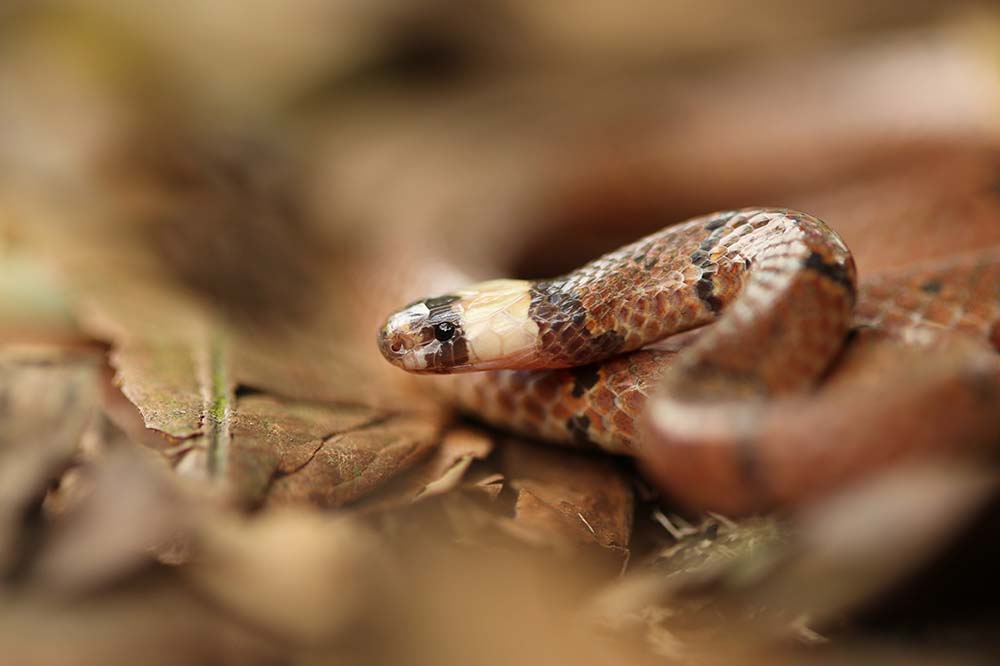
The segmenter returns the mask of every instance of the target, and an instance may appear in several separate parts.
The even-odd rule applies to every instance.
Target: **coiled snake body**
[[[853,258],[840,237],[823,222],[807,214],[784,209],[746,209],[699,217],[666,229],[602,257],[562,277],[543,281],[495,280],[413,303],[390,317],[379,332],[379,347],[389,362],[413,372],[455,374],[441,385],[457,405],[496,425],[554,442],[592,444],[612,452],[639,455],[655,478],[686,501],[736,512],[805,499],[913,450],[981,449],[996,439],[1000,421],[1000,360],[984,341],[1000,344],[1000,250],[886,277],[858,286]]]

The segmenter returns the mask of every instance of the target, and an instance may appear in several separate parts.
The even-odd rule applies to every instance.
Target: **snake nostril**
[[[403,349],[403,344],[398,340],[392,342],[389,346],[390,351],[394,353],[400,353]]]

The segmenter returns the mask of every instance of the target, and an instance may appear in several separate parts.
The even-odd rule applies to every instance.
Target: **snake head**
[[[390,316],[379,331],[379,348],[383,355],[390,363],[412,372],[445,372],[465,364],[468,360],[467,346],[461,323],[461,312],[450,306],[461,299],[455,294],[416,301]]]
[[[538,327],[530,318],[531,284],[520,280],[495,280],[474,285],[447,295],[417,301],[391,315],[380,330],[378,340],[380,351],[390,363],[408,371],[422,373],[447,373],[521,366],[535,352]]]

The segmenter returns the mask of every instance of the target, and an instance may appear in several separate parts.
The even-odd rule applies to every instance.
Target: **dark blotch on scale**
[[[943,288],[943,283],[938,280],[930,280],[920,285],[920,289],[925,292],[929,294],[938,294]]]
[[[722,301],[714,295],[715,286],[710,274],[701,277],[695,286],[697,296],[703,301],[713,314],[718,314],[722,308]],[[714,263],[708,252],[717,244],[719,239],[713,234],[700,243],[699,249],[690,254],[690,261],[696,266],[702,269],[706,269]],[[705,229],[718,229],[728,220],[728,215],[725,219],[721,219],[711,222]]]
[[[689,258],[692,263],[703,268],[710,264],[710,258],[707,252],[703,249],[699,249],[692,253]]]
[[[433,310],[442,308],[448,306],[457,301],[462,297],[455,295],[444,295],[442,296],[425,299],[423,302],[429,310]]]
[[[855,342],[862,331],[869,330],[873,330],[873,327],[867,324],[859,324],[851,327],[847,332],[844,339],[844,348],[846,349]]]
[[[711,221],[704,226],[705,230],[710,231],[714,231],[720,228],[725,225],[727,221],[731,218],[731,214],[730,216],[719,217]]]
[[[625,339],[623,335],[617,331],[611,330],[603,333],[595,338],[593,338],[594,342],[593,346],[604,356],[610,356],[619,351],[624,347]]]
[[[706,305],[712,313],[717,314],[722,310],[722,301],[718,297],[714,295],[714,290],[715,286],[711,278],[703,277],[696,283],[696,292],[698,296]]]
[[[842,286],[849,293],[853,295],[856,289],[847,269],[844,265],[835,263],[827,263],[819,253],[814,252],[802,263],[806,269],[811,270]]]
[[[581,397],[598,383],[600,379],[599,370],[599,366],[595,365],[573,367],[570,371],[573,378],[573,384],[572,395],[575,397]]]
[[[715,231],[721,228],[736,216],[739,211],[733,210],[720,213],[713,219],[706,224],[704,228],[708,231]]]

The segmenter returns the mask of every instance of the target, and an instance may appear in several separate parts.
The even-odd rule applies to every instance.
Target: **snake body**
[[[455,404],[496,425],[553,442],[587,444],[645,458],[656,476],[679,495],[699,503],[737,511],[807,495],[812,487],[786,480],[762,486],[759,454],[783,438],[774,432],[779,404],[803,412],[801,400],[821,379],[842,352],[851,329],[876,330],[904,346],[931,349],[942,331],[956,331],[997,345],[1000,332],[1000,252],[868,281],[858,290],[853,258],[840,237],[823,222],[805,213],[783,209],[744,209],[699,217],[655,233],[558,278],[538,281],[495,280],[413,303],[390,317],[379,332],[379,348],[389,361],[410,371],[446,374],[488,369],[486,373],[456,374],[441,385]],[[962,352],[947,370],[959,374],[972,354],[989,365],[995,353]],[[973,411],[1000,406],[992,393],[970,407]],[[991,390],[999,375],[991,365],[986,370]],[[666,348],[647,348],[666,339]]]

